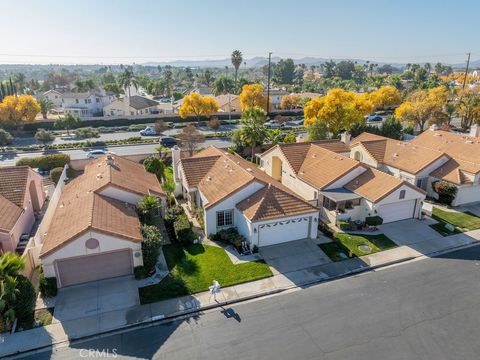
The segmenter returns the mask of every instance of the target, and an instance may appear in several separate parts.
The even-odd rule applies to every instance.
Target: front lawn
[[[459,228],[454,228],[454,230],[452,231],[446,228],[446,223],[445,223],[441,221],[438,223],[429,225],[430,227],[439,233],[443,236],[447,236],[461,233],[463,232],[458,229]]]
[[[208,287],[212,285],[213,280],[217,280],[222,287],[230,286],[236,284],[252,281],[272,276],[272,272],[264,261],[258,261],[245,263],[234,265],[227,256],[224,249],[212,246],[197,244],[188,245],[184,247],[176,243],[171,245],[167,245],[163,247],[164,254],[171,273],[158,284],[145,287],[139,289],[141,303],[143,304],[155,302],[160,300],[192,294],[208,290]]]
[[[362,256],[393,248],[397,246],[394,242],[384,235],[383,234],[373,235],[356,234],[340,233],[334,233],[334,240],[347,250],[347,255]],[[365,249],[361,249],[360,246],[365,246]],[[337,260],[331,259],[335,261]]]
[[[432,214],[432,218],[442,223],[447,223],[452,225],[457,228],[459,232],[463,232],[478,229],[480,228],[480,218],[474,214],[469,212],[445,211],[434,207]]]
[[[331,260],[335,262],[344,260],[349,258],[348,257],[349,251],[340,244],[337,242],[333,242],[329,243],[325,243],[318,245],[321,249]]]

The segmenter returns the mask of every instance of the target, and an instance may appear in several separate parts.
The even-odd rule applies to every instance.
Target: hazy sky
[[[412,62],[439,61],[455,63],[465,61],[465,53],[470,51],[474,60],[480,58],[480,20],[480,0],[287,0],[242,0],[236,1],[204,0],[200,1],[186,0],[0,0],[0,22],[3,34],[0,49],[0,63],[124,63],[181,59],[216,59],[228,57],[233,49],[240,49],[245,57],[264,56],[271,50],[277,56],[298,58],[308,56],[331,58],[356,58],[390,62]]]

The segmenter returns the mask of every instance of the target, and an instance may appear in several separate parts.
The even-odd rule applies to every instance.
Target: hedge
[[[16,299],[14,306],[15,315],[19,320],[21,322],[28,322],[33,321],[35,307],[36,301],[36,292],[32,284],[26,277],[22,275],[18,275],[16,278],[16,288],[18,291]]]
[[[50,179],[53,181],[55,185],[57,185],[63,171],[63,168],[61,167],[56,167],[50,171]]]
[[[184,244],[188,244],[192,243],[197,238],[192,228],[192,225],[188,218],[186,214],[180,214],[176,219],[173,224],[175,235],[178,241]]]
[[[375,226],[382,225],[383,223],[383,218],[379,216],[371,216],[365,218],[365,223],[370,226]]]
[[[45,276],[42,270],[40,274],[39,285],[39,290],[42,296],[45,297],[53,297],[57,295],[57,282],[55,277],[45,277]]]
[[[31,158],[23,158],[19,159],[16,163],[17,166],[27,165],[33,168],[39,168],[48,171],[59,167],[63,167],[70,162],[70,156],[66,154],[52,154],[50,155],[45,155],[37,157]]]
[[[146,118],[130,119],[126,118],[109,120],[108,118],[91,120],[83,120],[74,128],[87,127],[96,127],[129,126],[129,125],[140,124],[154,123],[157,121],[162,120],[166,122],[180,123],[189,122],[196,122],[197,120],[195,116],[190,117],[183,119],[178,115],[173,115],[169,116],[165,116],[152,118]],[[31,133],[35,133],[39,128],[43,128],[47,130],[51,130],[55,129],[54,125],[55,121],[34,121],[36,122],[26,123],[23,126],[23,131]],[[276,115],[291,116],[299,116],[303,115],[303,111],[295,111],[270,111],[270,117],[275,117]],[[237,113],[229,115],[228,113],[223,113],[214,115],[220,120],[239,119],[242,114]],[[204,122],[207,119],[202,117]]]
[[[336,223],[337,227],[341,230],[346,231],[354,230],[354,228],[353,223],[349,221],[339,220]]]

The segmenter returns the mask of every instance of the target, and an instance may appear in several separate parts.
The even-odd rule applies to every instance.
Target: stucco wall
[[[222,210],[235,209],[237,203],[238,203],[262,188],[264,185],[257,182],[253,182],[230,196],[214,206],[205,210],[205,229],[207,235],[211,234],[215,234],[217,232],[216,221],[216,212]],[[236,215],[234,210],[234,227],[237,221],[242,221],[241,218],[237,219]]]
[[[378,162],[359,144],[357,144],[351,148],[350,154],[350,158],[355,159],[355,153],[358,152],[361,154],[359,161],[361,162],[369,165],[376,168],[378,167]]]
[[[474,185],[463,185],[458,187],[457,195],[452,203],[452,206],[457,206],[470,203],[479,202],[480,200],[480,187],[479,183]]]
[[[90,231],[80,236],[63,247],[46,256],[41,259],[43,269],[46,277],[56,277],[54,264],[56,260],[65,259],[71,257],[108,252],[115,250],[119,250],[128,248],[132,249],[132,254],[134,267],[143,265],[143,259],[141,255],[141,243],[133,242],[112,236],[100,233],[94,231]],[[96,249],[91,250],[86,248],[85,243],[90,238],[98,239],[100,246]],[[140,253],[140,257],[135,257],[135,253]]]
[[[335,189],[343,187],[345,185],[366,171],[366,168],[359,166],[343,176],[325,188],[326,189]]]

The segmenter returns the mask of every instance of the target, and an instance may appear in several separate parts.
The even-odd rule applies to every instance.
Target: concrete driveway
[[[137,284],[133,276],[126,276],[105,280],[97,281],[75,286],[66,287],[59,290],[55,302],[54,317],[54,321],[64,322],[71,320],[94,316],[109,312],[130,308],[140,304]]]
[[[330,263],[331,261],[313,240],[309,239],[304,239],[271,246],[263,247],[259,251],[263,258],[268,264],[274,274],[282,273],[282,274],[315,266]]]
[[[480,216],[480,203],[474,203],[476,204],[466,205],[462,206],[457,209],[459,211],[465,212],[467,211],[472,213],[476,215],[476,216]]]
[[[422,220],[412,219],[394,222],[379,226],[380,231],[400,246],[405,245],[409,245],[434,239],[441,237],[439,233],[428,226],[437,222],[429,218]]]

